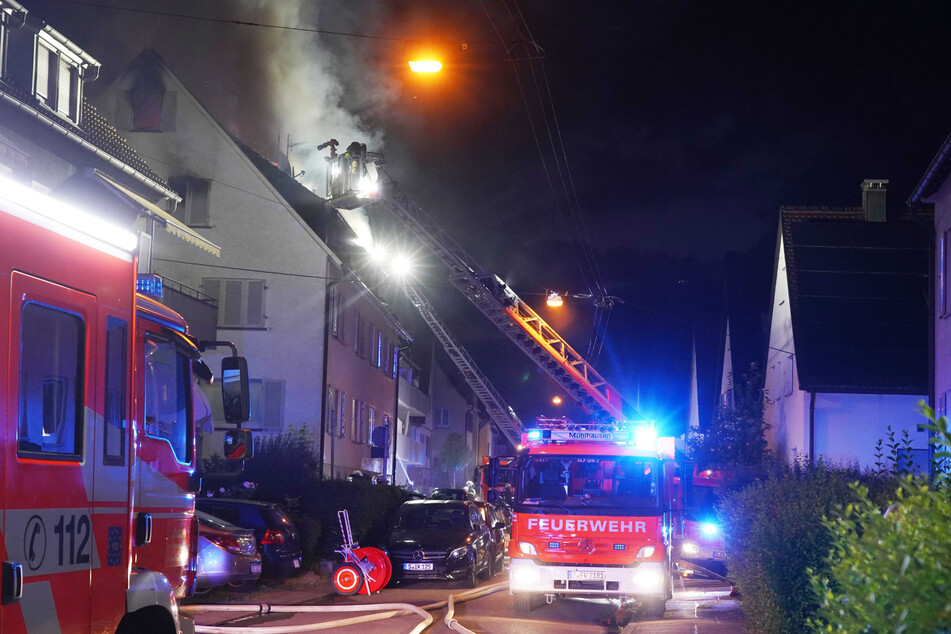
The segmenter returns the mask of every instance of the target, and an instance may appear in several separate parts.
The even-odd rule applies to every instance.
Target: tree
[[[447,473],[452,475],[453,483],[454,488],[456,485],[456,473],[467,465],[469,461],[468,449],[464,440],[460,434],[453,432],[447,436],[440,450],[439,457],[440,463],[442,467]]]
[[[769,454],[765,433],[769,426],[764,419],[767,402],[764,392],[760,387],[760,372],[754,362],[739,383],[734,383],[734,403],[730,405],[720,405],[704,431],[693,433],[688,440],[688,451],[701,469],[718,469],[729,470],[737,467],[762,465],[767,461]]]

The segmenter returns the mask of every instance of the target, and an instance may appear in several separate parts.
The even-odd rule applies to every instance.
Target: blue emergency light
[[[701,525],[701,529],[704,534],[712,536],[717,534],[719,532],[719,528],[717,524],[711,523],[705,523]]]
[[[161,299],[163,295],[163,281],[160,276],[152,274],[141,274],[137,276],[136,290],[137,292],[156,299]]]

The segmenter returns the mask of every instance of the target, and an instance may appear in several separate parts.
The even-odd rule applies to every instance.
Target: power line
[[[283,30],[332,36],[358,38],[401,43],[416,43],[424,40],[341,31],[337,31],[307,27],[265,23],[224,18],[218,18],[149,9],[134,8],[80,0],[51,0],[63,4],[97,8],[110,9],[110,10],[172,18],[232,25]],[[471,40],[459,40],[458,44],[495,44],[495,41]],[[457,40],[449,40],[427,39],[426,42],[439,43],[457,43]],[[518,44],[518,42],[510,42],[509,44]]]

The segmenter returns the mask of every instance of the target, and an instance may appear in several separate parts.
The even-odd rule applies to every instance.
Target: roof
[[[166,182],[145,162],[111,124],[84,97],[81,106],[80,122],[78,126],[67,120],[50,113],[33,95],[6,81],[0,80],[0,92],[5,98],[0,101],[15,105],[46,121],[54,129],[60,131],[63,137],[82,146],[86,143],[125,165],[148,181],[152,181],[156,186],[150,187],[164,196],[177,198]]]
[[[914,206],[930,197],[940,189],[951,171],[951,133],[943,143],[920,181],[907,201],[909,206]]]
[[[867,222],[862,208],[836,209],[782,209],[781,223],[800,386],[806,391],[905,394],[924,394],[929,391],[928,366],[930,225],[911,222]]]

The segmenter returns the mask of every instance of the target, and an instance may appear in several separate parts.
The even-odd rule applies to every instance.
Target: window
[[[381,363],[380,367],[384,375],[390,375],[390,370],[391,360],[389,352],[390,352],[390,345],[388,336],[383,337],[381,348],[380,346]]]
[[[369,444],[372,438],[372,432],[376,425],[376,408],[372,406],[368,406],[367,411],[367,424],[366,426],[367,432],[365,441]]]
[[[338,390],[332,387],[328,387],[327,400],[327,417],[325,430],[327,434],[333,436],[336,432],[338,409]]]
[[[435,413],[435,428],[448,428],[450,425],[449,408],[436,408]]]
[[[331,334],[341,342],[344,338],[342,318],[342,298],[341,293],[338,287],[335,285],[329,287],[330,299],[330,320]]]
[[[247,426],[265,429],[281,429],[283,425],[284,381],[280,380],[258,379],[251,379],[249,383],[250,395],[250,416]]]
[[[78,124],[80,94],[79,68],[64,51],[57,50],[55,43],[42,32],[37,38],[36,45],[34,83],[34,93],[37,99],[52,110]]]
[[[104,452],[103,461],[105,465],[121,466],[125,464],[127,429],[127,389],[126,384],[127,368],[127,322],[109,316],[107,325],[106,340],[105,398],[104,421]]]
[[[190,391],[188,359],[178,352],[176,345],[172,342],[153,335],[148,335],[145,344],[145,431],[147,436],[164,440],[169,444],[176,459],[181,463],[190,463],[192,458],[192,441],[193,435],[190,412]]]
[[[376,350],[375,354],[376,358],[376,368],[385,368],[385,363],[384,358],[386,355],[384,351],[384,339],[382,331],[377,331],[376,344]]]
[[[343,438],[346,433],[347,426],[352,418],[348,416],[348,401],[346,392],[340,392],[340,405],[339,410],[341,418],[337,436]]]
[[[186,225],[197,227],[210,227],[210,210],[209,199],[210,181],[191,177],[171,177],[169,181],[170,186],[184,199],[176,211],[176,215],[180,217]]]
[[[355,311],[354,342],[354,350],[358,356],[363,357],[365,353],[364,327],[362,317],[359,311]]]
[[[18,434],[18,454],[80,460],[83,450],[84,390],[85,344],[84,322],[79,316],[36,303],[28,303],[22,308],[20,342]]]
[[[264,328],[266,320],[265,309],[265,293],[266,287],[265,280],[214,278],[202,278],[202,290],[208,295],[218,301],[218,328]]]
[[[939,316],[943,318],[948,316],[948,272],[947,268],[948,264],[948,235],[951,229],[945,231],[941,234],[938,258],[938,304]]]
[[[393,380],[397,380],[399,369],[399,350],[398,346],[394,345],[392,349],[392,358],[393,360],[391,370],[391,377]]]
[[[158,90],[132,90],[130,94],[132,121],[132,131],[155,132],[162,130],[162,121],[163,103],[165,95],[164,91]]]

